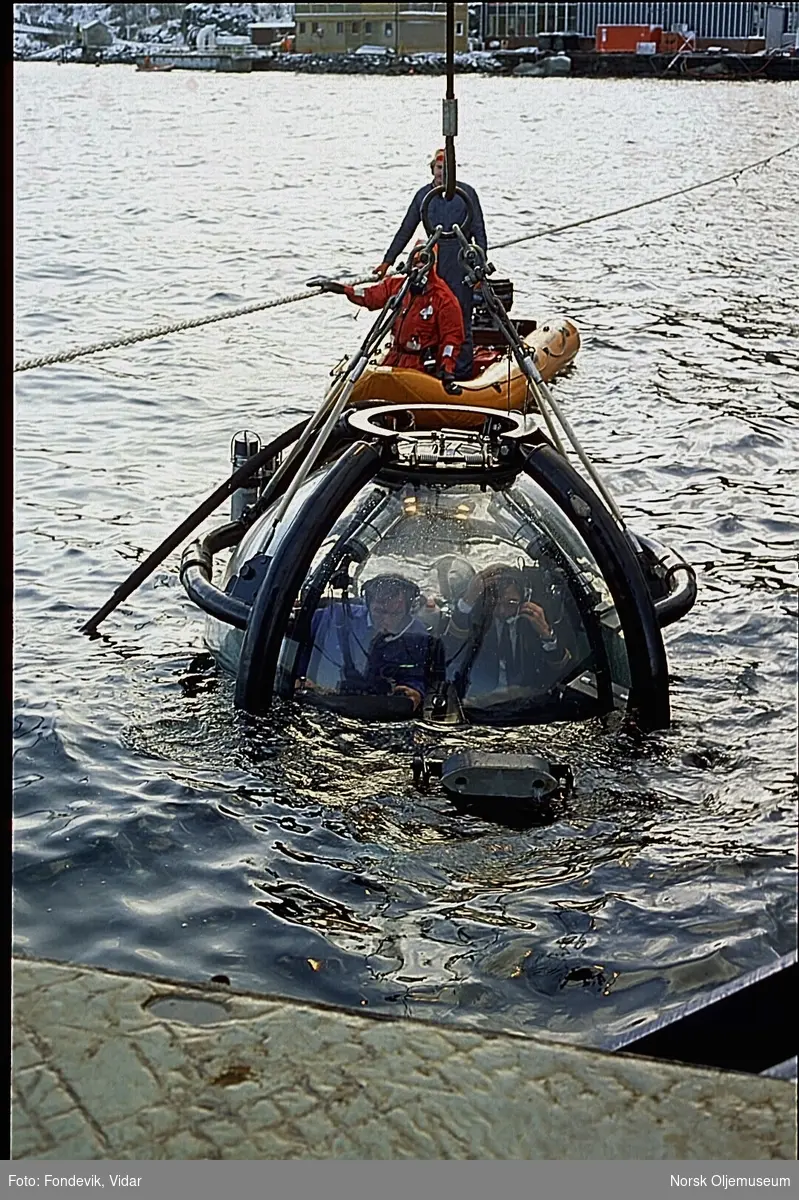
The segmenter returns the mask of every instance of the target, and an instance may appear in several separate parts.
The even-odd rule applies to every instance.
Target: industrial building
[[[446,26],[446,3],[419,3],[411,3],[295,3],[295,49],[297,53],[330,55],[351,53],[372,48],[377,53],[402,55],[429,52],[443,52]],[[455,51],[467,50],[468,22],[468,4],[455,3]]]
[[[610,0],[610,2],[511,3],[497,2],[480,4],[477,34],[486,46],[495,41],[511,47],[531,42],[541,32],[573,32],[593,37],[597,25],[653,25],[668,30],[677,27],[692,31],[701,39],[737,39],[766,38],[770,28],[780,33],[788,33],[799,29],[799,0],[781,4],[738,1],[713,3],[693,2],[661,2]]]

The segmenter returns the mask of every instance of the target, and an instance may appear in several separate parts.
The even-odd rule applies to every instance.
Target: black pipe
[[[306,498],[294,519],[292,535],[281,540],[269,565],[252,607],[240,654],[235,697],[235,706],[255,715],[265,714],[271,703],[280,646],[287,627],[292,605],[320,545],[344,509],[379,469],[383,460],[382,450],[362,441],[350,445],[318,486]]]
[[[525,471],[558,505],[577,529],[599,565],[609,587],[623,630],[630,672],[630,691],[629,706],[642,729],[667,728],[670,719],[667,660],[653,600],[634,550],[597,495],[563,457],[546,443],[531,450],[525,461]]]
[[[245,531],[244,525],[240,522],[233,522],[209,532],[203,539],[195,541],[183,553],[180,569],[180,579],[190,599],[208,614],[226,623],[241,629],[246,628],[251,606],[243,601],[222,591],[213,584],[213,556],[221,550],[229,548],[239,542]]]
[[[225,623],[240,629],[245,629],[250,613],[250,606],[242,601],[223,592],[207,579],[201,569],[195,564],[190,564],[185,568],[182,578],[183,585],[189,598],[205,613]]]
[[[673,550],[646,536],[636,533],[635,538],[644,550],[638,557],[642,560],[645,577],[654,573],[653,568],[658,566],[662,571],[662,577],[658,576],[655,580],[656,585],[665,590],[665,594],[653,596],[658,625],[662,628],[682,618],[694,605],[697,595],[697,581],[694,569]],[[684,576],[679,582],[677,576]]]
[[[682,583],[671,588],[668,595],[655,601],[655,610],[659,626],[663,628],[685,616],[694,605],[697,595],[697,584],[696,575],[692,567],[684,562],[678,561],[667,568],[666,579],[670,586],[678,575],[685,575]]]

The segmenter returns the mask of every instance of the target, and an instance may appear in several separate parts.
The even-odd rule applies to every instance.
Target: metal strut
[[[425,244],[409,257],[406,267],[406,277],[397,292],[389,298],[365,338],[361,346],[349,360],[331,385],[317,412],[311,419],[291,452],[272,477],[267,489],[270,496],[274,494],[284,477],[296,468],[296,473],[287,488],[275,512],[264,549],[268,547],[275,530],[292,500],[316,463],[335,425],[349,400],[355,385],[382,341],[392,327],[403,300],[412,285],[420,283],[430,268],[433,248],[442,234],[438,226],[430,235]],[[269,499],[265,492],[257,506],[258,513],[263,510]]]
[[[556,418],[577,456],[621,528],[627,532],[622,513],[579,441],[567,418],[536,367],[533,355],[523,341],[490,283],[488,277],[495,269],[480,246],[468,240],[456,223],[453,230],[461,244],[459,258],[464,268],[466,282],[473,286],[479,286],[487,307],[497,326],[504,336],[521,370],[527,379],[530,391],[534,398],[556,448],[565,459],[566,454],[555,424]]]

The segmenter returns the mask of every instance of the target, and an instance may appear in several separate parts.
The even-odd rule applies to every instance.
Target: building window
[[[372,22],[366,21],[364,24],[364,29],[365,33],[372,33]]]
[[[455,31],[457,36],[463,36],[463,22],[461,21],[456,22],[456,27]]]
[[[359,24],[357,21],[353,21],[351,25],[351,31],[353,34],[357,34],[359,30]]]
[[[303,35],[306,31],[306,23],[304,22],[300,22],[299,25],[299,33]]]
[[[386,22],[384,27],[385,37],[389,38],[389,37],[393,36],[393,26],[391,22]]]
[[[336,25],[336,33],[339,35],[343,35],[344,31],[344,21],[339,21]]]

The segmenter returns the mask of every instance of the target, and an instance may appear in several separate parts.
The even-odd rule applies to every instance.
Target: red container
[[[690,33],[686,35],[678,32],[670,32],[664,31],[661,35],[659,50],[660,53],[675,53],[684,50],[692,50],[694,47],[694,35]]]
[[[662,30],[662,26],[642,25],[597,25],[595,33],[595,51],[600,52],[620,52],[635,53],[638,43],[645,42],[654,42],[659,45]]]

